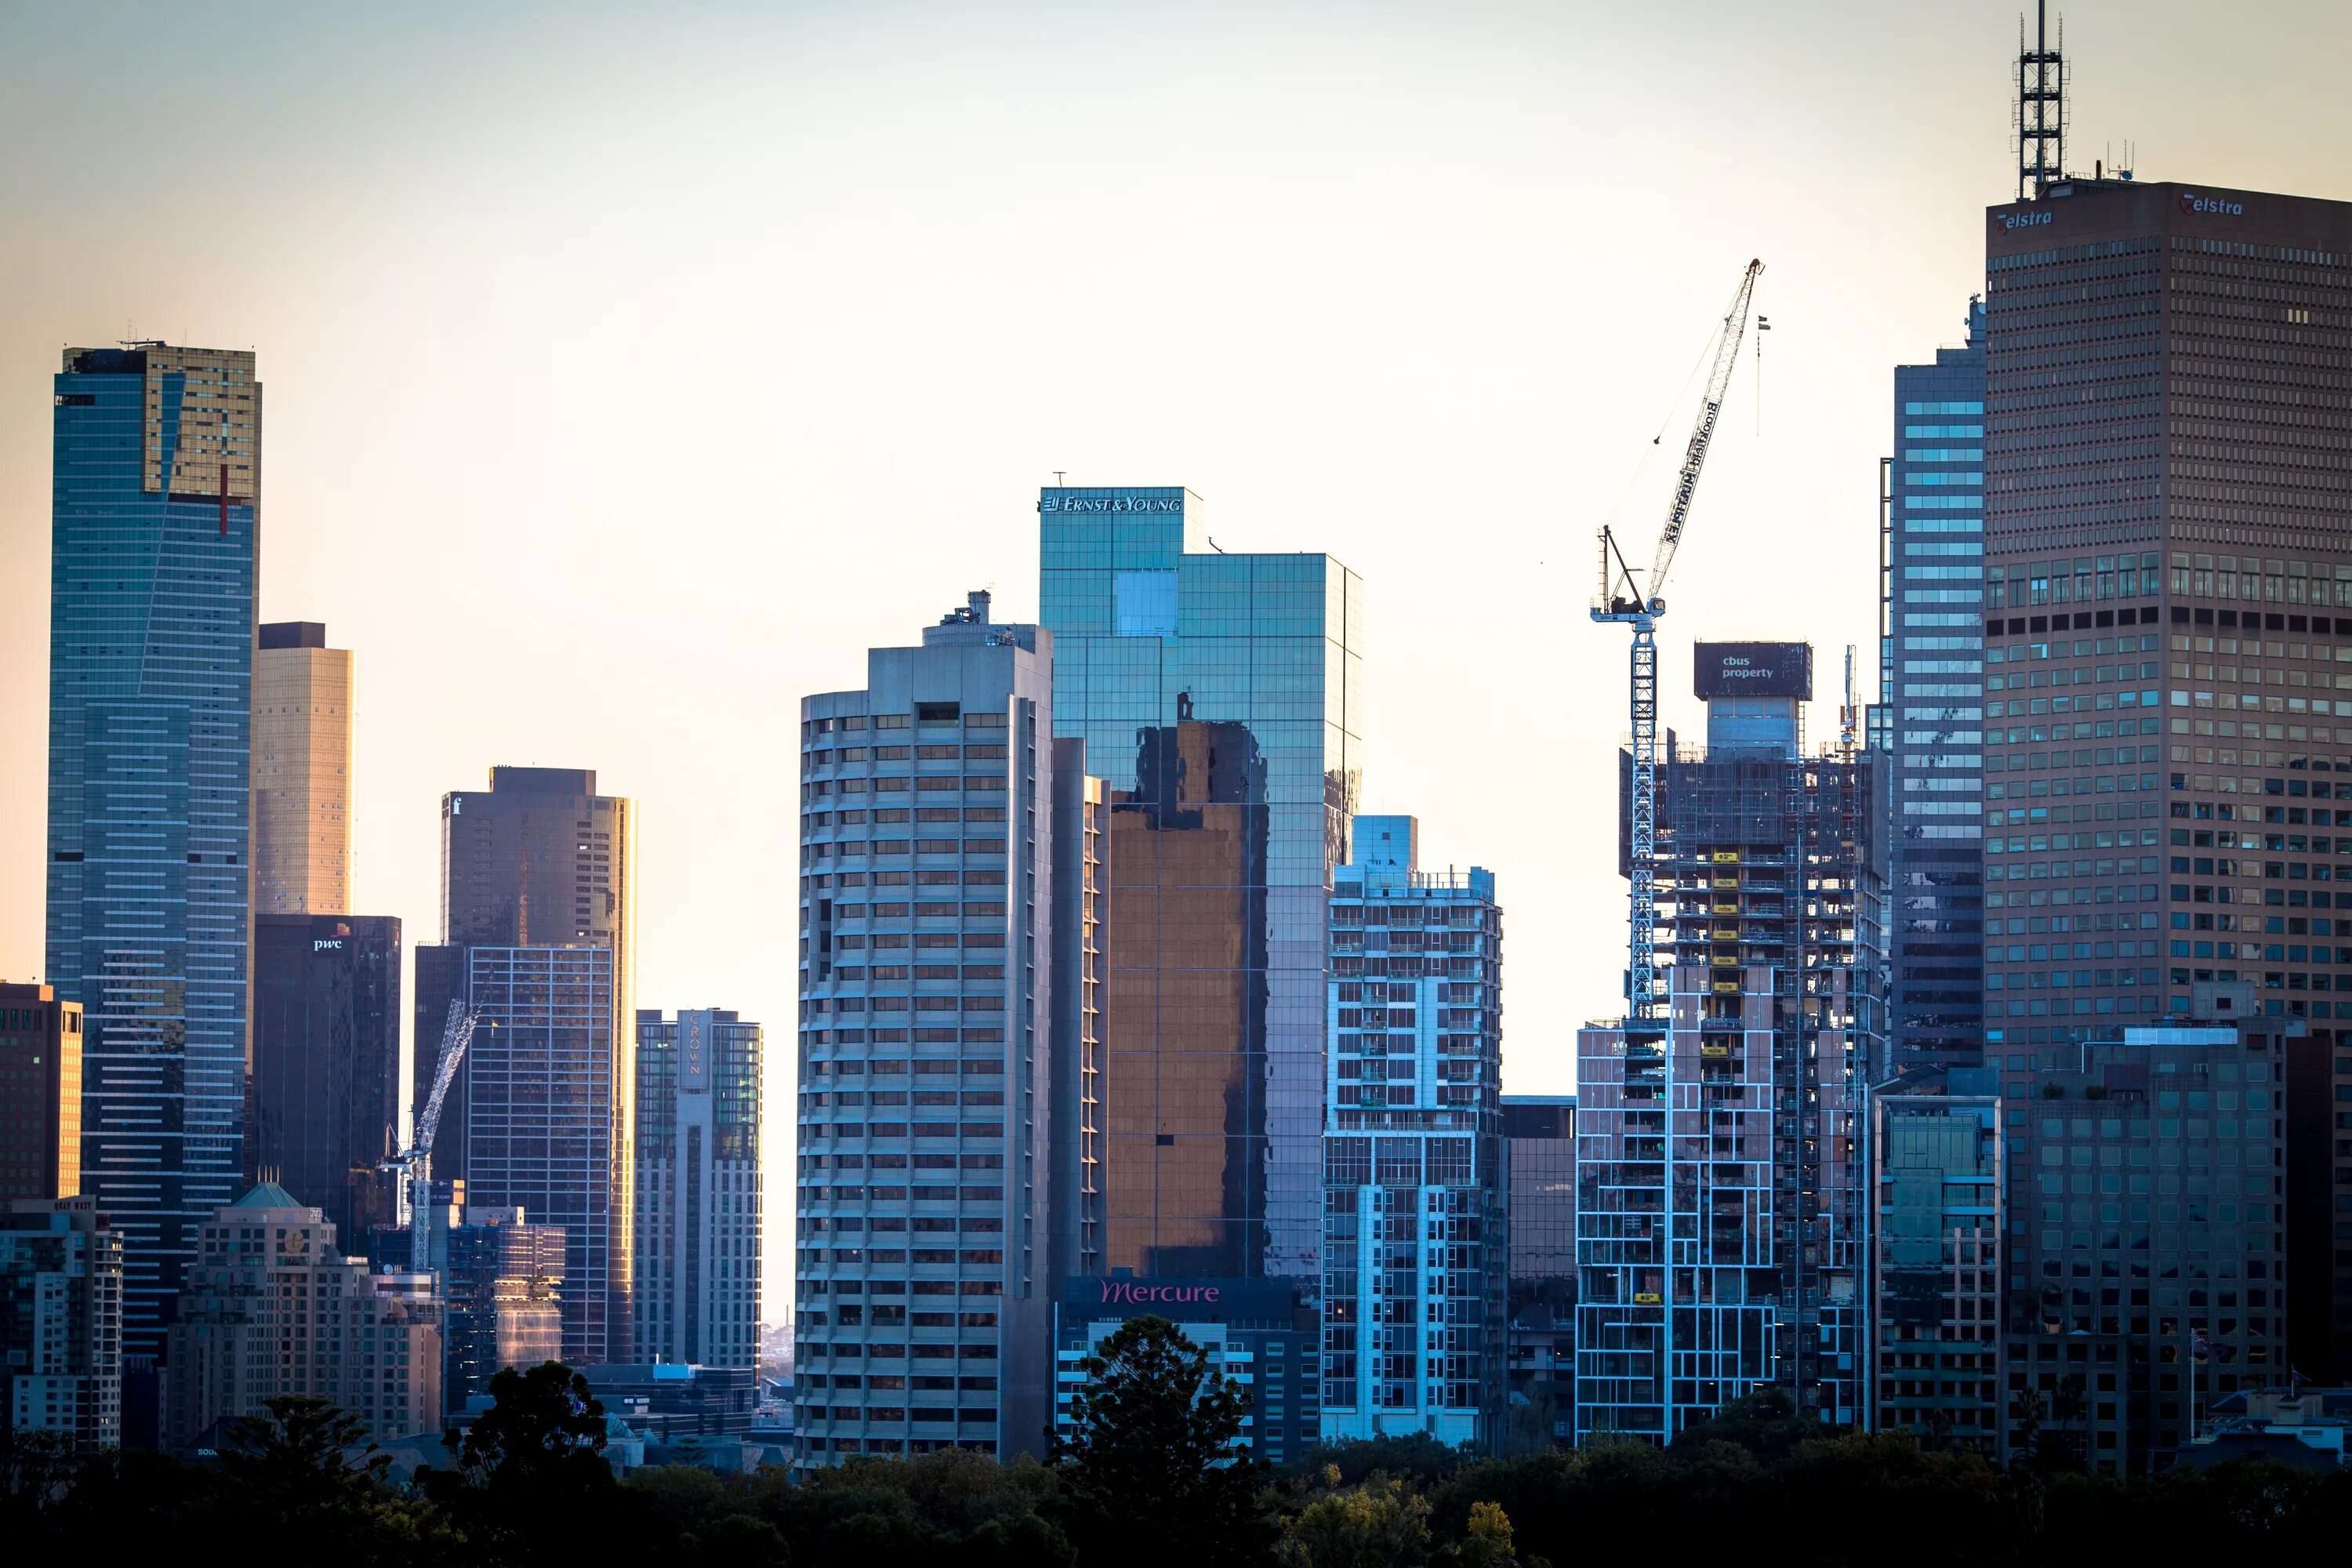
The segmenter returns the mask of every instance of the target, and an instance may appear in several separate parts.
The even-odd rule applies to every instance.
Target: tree
[[[1258,1469],[1239,1442],[1248,1401],[1224,1376],[1209,1373],[1206,1354],[1167,1319],[1146,1316],[1127,1321],[1082,1365],[1088,1381],[1072,1398],[1072,1438],[1054,1440],[1071,1529],[1082,1562],[1120,1562],[1131,1568],[1181,1563],[1192,1568],[1265,1563],[1276,1533],[1258,1498]]]
[[[1382,1476],[1352,1489],[1333,1491],[1309,1503],[1291,1520],[1278,1545],[1276,1556],[1285,1568],[1411,1568],[1426,1561],[1430,1546],[1429,1501],[1416,1492],[1408,1491],[1402,1480]],[[1339,1471],[1328,1467],[1327,1479],[1336,1480]],[[1491,1503],[1474,1505],[1500,1513]]]
[[[478,1554],[499,1564],[572,1563],[583,1553],[606,1555],[649,1548],[663,1537],[656,1503],[646,1492],[624,1492],[604,1457],[605,1413],[583,1377],[557,1362],[528,1370],[504,1369],[490,1380],[491,1406],[462,1436],[452,1430],[445,1440],[457,1460],[454,1468],[422,1468],[415,1476],[419,1489],[463,1531]]]
[[[413,1563],[446,1544],[433,1521],[390,1492],[383,1480],[391,1459],[369,1439],[364,1423],[322,1398],[289,1396],[264,1401],[265,1414],[241,1416],[228,1426],[218,1451],[229,1494],[220,1500],[224,1514],[253,1551],[265,1557],[318,1554],[339,1563]]]

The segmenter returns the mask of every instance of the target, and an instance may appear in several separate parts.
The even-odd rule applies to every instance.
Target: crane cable
[[[1603,527],[1613,531],[1615,524],[1625,505],[1662,449],[1663,437],[1673,426],[1690,387],[1714,355],[1717,343],[1729,325],[1727,317],[1710,332],[1654,435],[1604,519]]]

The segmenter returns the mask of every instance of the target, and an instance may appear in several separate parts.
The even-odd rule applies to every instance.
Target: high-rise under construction
[[[1873,825],[1879,758],[1848,748],[1805,756],[1801,715],[1811,692],[1811,648],[1803,644],[1698,644],[1696,692],[1709,703],[1705,751],[1668,742],[1656,775],[1657,970],[1671,978],[1665,1017],[1593,1026],[1580,1033],[1578,1436],[1611,1430],[1666,1442],[1688,1421],[1767,1384],[1787,1387],[1808,1419],[1850,1426],[1859,1412],[1858,1089],[1878,1058],[1885,895]]]

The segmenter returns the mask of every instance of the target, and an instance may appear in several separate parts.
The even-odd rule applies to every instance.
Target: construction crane
[[[1600,532],[1600,585],[1591,614],[1595,621],[1632,626],[1631,679],[1632,787],[1629,858],[1631,952],[1627,980],[1628,1022],[1655,1020],[1655,805],[1657,675],[1654,624],[1666,609],[1662,589],[1686,526],[1695,491],[1727,391],[1739,343],[1745,334],[1761,260],[1750,259],[1714,340],[1712,365],[1645,584],[1638,581],[1608,526]]]
[[[478,1016],[458,1000],[451,1001],[434,1077],[425,1106],[417,1119],[409,1148],[383,1164],[383,1169],[400,1173],[409,1197],[412,1271],[422,1273],[428,1269],[431,1200],[431,1152],[445,1101],[476,1026]]]

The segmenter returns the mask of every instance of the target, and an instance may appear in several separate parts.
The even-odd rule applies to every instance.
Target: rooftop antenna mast
[[[2019,161],[2018,199],[2041,199],[2052,184],[2063,180],[2064,143],[2067,117],[2064,91],[2067,71],[2063,54],[2063,16],[2055,42],[2050,37],[2047,0],[2037,0],[2034,34],[2030,48],[2027,44],[2024,18],[2021,14],[2021,40],[2016,69],[2017,87],[2016,141]]]

